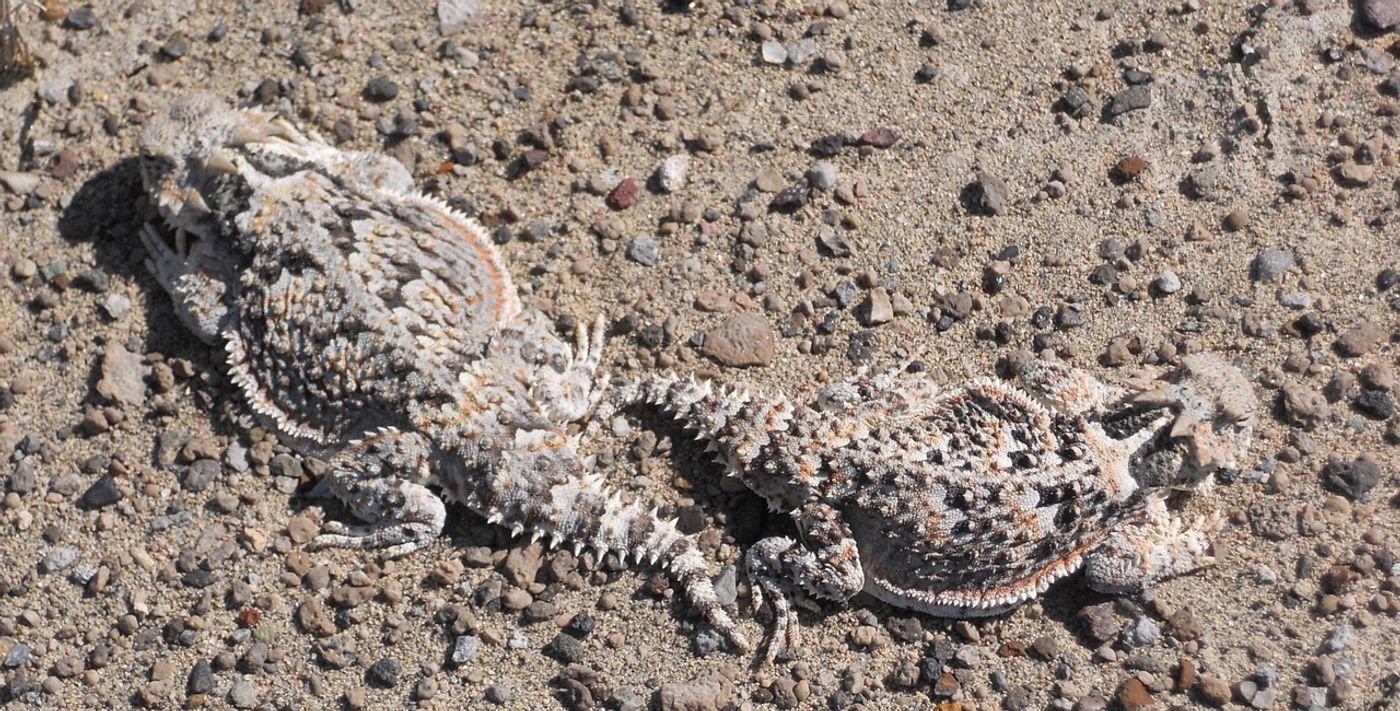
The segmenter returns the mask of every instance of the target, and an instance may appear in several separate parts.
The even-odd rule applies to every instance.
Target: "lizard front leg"
[[[1130,522],[1112,532],[1106,541],[1088,554],[1085,559],[1086,578],[1090,587],[1101,592],[1114,594],[1135,593],[1163,579],[1183,574],[1215,563],[1210,539],[1219,529],[1222,520],[1216,515],[1187,523],[1167,510],[1163,499],[1158,497],[1149,502],[1144,519]]]
[[[753,591],[753,603],[756,609],[766,602],[773,614],[772,626],[765,637],[762,663],[771,664],[778,655],[793,656],[800,645],[799,624],[790,599],[796,595],[805,595],[840,602],[850,599],[863,588],[865,575],[859,557],[856,542],[834,508],[822,502],[809,502],[793,512],[802,538],[801,544],[788,537],[771,537],[763,539],[750,548],[745,558],[746,568]]]
[[[142,227],[140,239],[148,254],[145,263],[147,269],[157,281],[171,296],[178,319],[205,344],[215,344],[229,322],[229,307],[225,299],[230,284],[219,274],[220,260],[205,257],[214,249],[199,241],[193,250],[189,249],[187,235],[183,229],[176,229],[174,247],[168,245],[153,225],[147,224]]]
[[[422,484],[430,478],[429,445],[420,434],[383,429],[355,443],[332,458],[325,481],[333,495],[347,506],[365,524],[349,525],[336,521],[327,522],[324,533],[312,540],[312,548],[340,547],[362,549],[381,549],[385,557],[398,557],[422,548],[440,535],[447,519],[444,502]]]

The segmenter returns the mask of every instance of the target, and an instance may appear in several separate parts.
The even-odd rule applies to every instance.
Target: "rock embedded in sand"
[[[1008,197],[1008,189],[1004,181],[1000,178],[984,171],[979,171],[971,187],[975,207],[985,214],[996,215],[1003,215],[1006,211],[1006,204]]]
[[[1150,87],[1143,85],[1129,87],[1112,98],[1106,111],[1112,119],[1129,112],[1146,109],[1151,106],[1152,99]]]
[[[863,325],[872,326],[883,324],[891,321],[894,317],[893,305],[887,289],[877,287],[870,292],[857,310],[857,317]]]
[[[709,675],[686,682],[675,682],[662,684],[657,692],[658,706],[663,711],[718,711],[729,706],[733,701],[735,694],[731,683],[717,675]]]
[[[100,374],[96,387],[97,394],[106,399],[124,405],[139,405],[144,402],[146,386],[144,382],[145,368],[139,356],[128,351],[119,344],[111,343],[105,349],[99,369]]]
[[[1381,475],[1380,468],[1372,458],[1365,456],[1350,461],[1340,458],[1332,458],[1320,473],[1324,485],[1354,501],[1364,498],[1379,482]]]
[[[1310,429],[1318,425],[1330,416],[1330,409],[1323,395],[1303,384],[1295,382],[1290,382],[1283,385],[1281,392],[1283,411],[1286,419],[1294,424]]]
[[[1400,24],[1400,0],[1361,0],[1359,4],[1362,17],[1371,25],[1382,30],[1393,28]]]
[[[656,174],[657,185],[663,192],[670,193],[676,192],[685,186],[687,174],[690,166],[690,158],[684,154],[676,154],[667,158],[658,168]]]
[[[1267,282],[1276,281],[1294,266],[1294,257],[1291,252],[1278,249],[1263,249],[1256,256],[1251,265],[1251,275],[1254,280]]]
[[[775,347],[774,334],[766,319],[755,313],[740,313],[732,316],[719,326],[706,333],[702,350],[703,354],[721,364],[731,367],[765,366],[771,362]]]
[[[1370,352],[1384,340],[1386,335],[1385,330],[1379,323],[1373,320],[1365,320],[1353,326],[1338,337],[1334,345],[1338,353],[1345,357],[1357,357],[1362,356]]]

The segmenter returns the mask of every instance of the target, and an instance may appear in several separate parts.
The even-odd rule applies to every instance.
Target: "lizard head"
[[[165,115],[152,122],[142,134],[140,165],[144,187],[170,226],[195,230],[210,219],[211,209],[206,199],[220,178],[238,173],[237,148],[279,139],[296,141],[300,136],[290,125],[270,114],[256,109],[228,109],[221,101],[207,94],[196,94],[181,99],[170,106]]]
[[[1216,356],[1208,354],[1193,354],[1182,359],[1180,367],[1171,370],[1151,369],[1140,372],[1126,385],[1128,393],[1117,406],[1107,412],[1101,422],[1105,429],[1120,435],[1139,428],[1163,413],[1172,414],[1168,425],[1162,428],[1149,444],[1135,454],[1130,467],[1139,484],[1148,487],[1188,487],[1208,480],[1215,471],[1237,467],[1249,448],[1256,419],[1257,400],[1248,381],[1238,369]]]

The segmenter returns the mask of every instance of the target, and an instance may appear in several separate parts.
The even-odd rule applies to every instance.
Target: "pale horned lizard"
[[[1049,585],[1084,566],[1090,586],[1103,592],[1127,592],[1213,562],[1209,537],[1219,524],[1216,516],[1185,523],[1165,508],[1166,487],[1202,481],[1218,468],[1231,465],[1248,447],[1255,417],[1254,393],[1237,369],[1212,356],[1195,355],[1174,371],[1149,373],[1126,389],[1109,387],[1084,372],[1048,361],[1031,361],[1019,370],[1019,385],[983,378],[945,392],[928,377],[904,372],[854,377],[824,390],[814,408],[739,388],[658,376],[625,390],[628,401],[647,399],[698,433],[733,475],[795,521],[800,539],[765,537],[750,548],[745,561],[756,609],[766,600],[773,613],[764,662],[797,650],[797,619],[788,598],[810,596],[843,602],[862,591],[890,604],[940,616],[975,617],[1006,611],[1044,592]],[[1138,475],[1149,471],[1164,481],[1142,482]]]
[[[225,345],[232,380],[260,418],[299,450],[329,459],[324,483],[365,525],[328,524],[314,545],[377,549],[390,556],[408,554],[438,537],[448,516],[443,500],[427,487],[518,534],[660,562],[675,576],[689,600],[715,628],[742,649],[748,645],[717,601],[701,552],[672,523],[609,490],[566,427],[587,417],[603,391],[597,370],[603,337],[601,318],[590,334],[581,328],[573,346],[559,339],[544,314],[523,308],[500,255],[481,227],[436,199],[418,194],[403,165],[385,156],[337,150],[260,110],[231,110],[207,96],[182,100],[144,133],[141,165],[145,187],[173,233],[174,247],[151,225],[143,233],[148,269],[171,295],[179,318],[204,342]]]

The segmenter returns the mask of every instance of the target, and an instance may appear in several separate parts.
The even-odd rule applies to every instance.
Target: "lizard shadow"
[[[56,224],[61,238],[73,244],[90,244],[96,268],[110,278],[134,285],[144,297],[129,315],[121,314],[118,318],[101,311],[99,333],[109,343],[120,343],[135,355],[159,354],[166,363],[183,360],[193,364],[194,376],[176,383],[176,387],[188,386],[193,404],[208,417],[213,434],[237,442],[246,428],[240,423],[238,409],[230,405],[238,399],[226,396],[221,349],[202,343],[181,325],[169,297],[144,267],[146,253],[137,236],[145,223],[156,220],[158,215],[144,194],[138,158],[133,156],[115,162],[85,180],[63,207]],[[189,438],[185,433],[171,432],[169,437],[160,436],[147,461],[158,472],[169,472],[183,483],[188,466],[173,463],[174,454]],[[101,358],[93,360],[83,407],[101,407],[106,403],[96,392],[96,384],[101,376]],[[138,408],[146,421],[158,423],[168,414],[168,406],[149,400]],[[103,290],[116,295],[119,291],[109,286]]]

